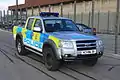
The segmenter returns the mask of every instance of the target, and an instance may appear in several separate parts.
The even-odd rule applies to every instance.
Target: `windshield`
[[[66,31],[78,31],[78,29],[74,23],[73,24],[72,20],[64,19],[45,19],[44,22],[46,32],[53,32]]]

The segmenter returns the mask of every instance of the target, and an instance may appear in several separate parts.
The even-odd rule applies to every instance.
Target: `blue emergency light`
[[[51,17],[51,16],[55,17],[59,17],[59,13],[49,12],[41,12],[40,15],[42,17]]]

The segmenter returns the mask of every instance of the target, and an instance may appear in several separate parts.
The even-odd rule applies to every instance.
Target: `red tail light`
[[[97,33],[96,32],[96,28],[93,28],[93,32]]]
[[[96,35],[96,28],[93,28],[93,35]]]

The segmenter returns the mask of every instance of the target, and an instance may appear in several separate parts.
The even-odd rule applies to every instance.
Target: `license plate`
[[[89,54],[95,54],[96,52],[96,50],[86,50],[78,52],[78,54],[84,55]]]

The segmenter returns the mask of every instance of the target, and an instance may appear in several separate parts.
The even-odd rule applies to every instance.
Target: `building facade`
[[[35,15],[39,15],[39,12],[43,11],[42,12],[48,11],[46,12],[50,11],[53,12],[57,12],[62,13],[62,11],[64,15],[69,14],[67,13],[72,14],[74,14],[74,2],[75,0],[25,0],[25,4],[18,5],[18,9],[20,10],[21,9],[23,11],[27,10],[27,14],[28,16]],[[96,0],[95,3],[95,11],[98,12],[96,11],[106,12],[110,11],[115,12],[116,10],[116,0]],[[76,0],[76,9],[76,13],[79,14],[82,12],[89,13],[87,12],[91,12],[92,8],[92,1],[90,0]],[[14,11],[15,11],[16,7],[17,6],[9,6],[8,9]],[[61,11],[61,5],[63,5],[62,8],[63,8]]]
[[[38,14],[41,12],[56,12],[60,13],[61,16],[67,17],[77,22],[83,23],[87,25],[91,26],[91,18],[92,4],[92,0],[25,0],[25,4],[18,5],[18,10],[23,12],[26,13],[27,17],[30,16],[40,15]],[[116,8],[117,0],[95,0],[95,5],[94,22],[94,27],[96,27],[98,32],[114,32],[115,18],[116,12]],[[16,8],[16,6],[9,6],[9,8],[8,9],[13,11],[13,13],[15,12]],[[120,27],[119,30],[120,32]]]

